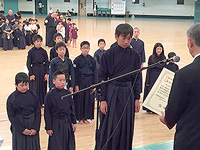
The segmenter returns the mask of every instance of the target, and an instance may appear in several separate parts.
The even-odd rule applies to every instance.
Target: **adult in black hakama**
[[[144,92],[143,100],[144,102],[146,98],[151,89],[156,81],[162,70],[165,66],[167,64],[163,63],[161,64],[149,69],[147,69],[146,78]],[[163,57],[157,57],[155,61],[153,60],[153,56],[152,54],[149,58],[148,63],[148,65],[151,65],[159,61],[163,60]],[[149,110],[144,107],[143,108],[143,109],[149,111]]]
[[[75,139],[72,124],[76,124],[76,119],[73,100],[71,97],[67,97],[62,100],[61,97],[65,95],[70,93],[68,90],[55,88],[48,93],[47,94],[45,98],[45,107],[44,111],[45,127],[46,130],[53,130],[53,132],[52,136],[49,136],[48,150],[75,150]]]
[[[56,27],[57,23],[54,21],[54,17],[55,18],[57,14],[55,13],[51,13],[53,14],[48,15],[46,18],[44,22],[46,26],[46,46],[51,47],[52,47],[56,44],[55,43],[53,39],[53,36],[56,32]]]
[[[13,31],[12,26],[11,25],[6,23],[6,25],[5,23],[2,27],[3,35],[2,33],[3,43],[3,49],[6,50],[12,50],[13,48],[13,41],[14,37],[12,33]]]
[[[48,74],[49,70],[49,63],[47,54],[46,50],[40,47],[38,50],[36,47],[34,47],[29,50],[27,60],[27,67],[29,71],[29,76],[35,75],[35,80],[31,80],[29,86],[29,88],[35,92],[39,97],[41,105],[45,104],[44,103],[44,98],[46,94],[47,88],[47,82],[44,78],[45,74]]]
[[[96,62],[94,58],[88,54],[85,58],[82,54],[75,58],[74,62],[75,80],[75,85],[77,85],[79,86],[79,90],[83,89],[97,83],[97,77]],[[81,120],[94,119],[94,93],[91,88],[91,90],[84,91],[74,96],[75,109],[76,113],[77,120]]]
[[[156,81],[162,70],[165,66],[165,63],[163,63],[161,64],[156,66],[152,68],[148,69],[147,70],[145,85],[144,97],[144,101],[145,99],[153,86]],[[163,60],[163,58],[160,58],[159,60],[159,58],[155,61],[152,60],[152,54],[149,58],[148,63],[148,65],[151,65],[159,61]]]
[[[139,53],[142,65],[141,63],[141,67],[143,67],[143,63],[145,63],[145,59],[146,61],[145,56],[144,42],[140,39],[139,38],[137,39],[133,37],[130,44],[135,50]],[[143,86],[142,82],[143,84],[142,75],[142,71],[140,76],[141,78],[140,77],[141,82],[140,80],[141,84],[141,92],[142,90],[142,84]]]
[[[7,109],[8,117],[11,123],[12,141],[12,150],[40,150],[39,134],[41,118],[41,114],[40,103],[38,98],[36,94],[32,91],[28,90],[24,93],[19,92],[17,89],[8,97],[7,104]],[[35,135],[26,135],[22,133],[25,129],[29,130],[33,129],[37,131]]]
[[[2,26],[4,25],[4,21],[6,20],[1,19],[0,22],[0,47],[3,47],[3,42],[2,33],[3,35]]]
[[[140,87],[139,76],[135,74],[111,82],[101,87],[100,101],[107,101],[107,110],[106,114],[101,119],[99,140],[97,144],[97,150],[132,150],[132,144],[134,127],[135,105],[135,100],[138,100],[140,97]],[[99,81],[110,79],[128,72],[139,69],[141,65],[140,57],[136,51],[129,47],[125,48],[120,47],[117,43],[108,50],[104,54],[101,63],[98,78],[99,76]]]
[[[26,43],[25,36],[26,38],[25,34],[25,30],[24,29],[20,30],[20,28],[17,32],[17,37],[18,41],[17,45],[18,43],[18,49],[25,49],[26,47]]]

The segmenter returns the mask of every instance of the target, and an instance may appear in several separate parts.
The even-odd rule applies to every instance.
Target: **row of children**
[[[4,50],[12,50],[14,45],[14,47],[18,47],[18,49],[25,49],[26,47],[26,45],[31,45],[32,43],[32,37],[38,33],[38,31],[40,28],[39,24],[37,24],[37,19],[29,19],[29,22],[25,21],[23,21],[23,24],[20,20],[16,19],[12,22],[15,24],[13,24],[5,17],[0,15],[0,47],[3,47]]]
[[[32,149],[36,150],[40,149],[39,138],[39,134],[41,118],[41,104],[45,104],[44,112],[45,126],[46,131],[49,136],[49,142],[48,149],[57,149],[61,146],[60,150],[75,149],[75,144],[74,133],[76,129],[76,120],[79,120],[79,122],[88,124],[87,119],[94,119],[94,97],[90,95],[90,91],[83,93],[74,97],[74,101],[70,96],[61,101],[61,97],[65,95],[73,92],[73,88],[76,91],[91,85],[97,83],[96,61],[93,57],[89,55],[90,45],[86,40],[81,43],[80,48],[82,53],[74,61],[74,65],[72,65],[72,61],[66,56],[66,46],[60,33],[56,33],[54,37],[56,43],[55,48],[58,57],[53,58],[50,63],[50,69],[47,53],[41,46],[42,44],[42,37],[36,34],[33,38],[34,47],[28,51],[27,65],[29,72],[29,77],[24,73],[18,73],[15,78],[15,82],[16,90],[8,97],[7,104],[7,110],[9,119],[11,122],[11,128],[13,136],[13,149],[18,150]],[[49,73],[49,84],[51,89],[46,95],[46,87],[48,76]],[[101,40],[99,43],[103,42],[105,47],[105,41]]]

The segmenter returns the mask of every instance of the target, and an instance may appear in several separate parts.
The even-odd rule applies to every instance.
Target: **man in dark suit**
[[[174,150],[196,150],[200,149],[200,37],[200,23],[192,25],[187,32],[188,41],[187,45],[190,53],[194,59],[192,63],[183,68],[176,72],[172,86],[171,92],[169,98],[168,104],[166,108],[165,113],[163,112],[160,118],[161,122],[167,125],[168,129],[172,129],[177,123],[175,136],[174,141]]]

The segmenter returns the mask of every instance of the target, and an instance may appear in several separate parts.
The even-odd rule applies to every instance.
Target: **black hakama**
[[[53,39],[53,36],[56,32],[56,27],[57,23],[53,20],[55,19],[53,18],[49,15],[48,15],[45,20],[44,23],[45,21],[46,29],[46,46],[51,47],[52,47],[56,44],[55,43]]]
[[[94,58],[88,54],[85,58],[82,54],[75,58],[74,62],[75,80],[75,85],[77,85],[79,86],[79,90],[83,89],[97,83],[97,77],[96,62]],[[74,96],[75,109],[76,113],[77,120],[81,120],[94,119],[94,92],[91,91],[93,90],[88,90],[84,92],[82,92]]]
[[[106,101],[108,106],[106,115],[101,118],[101,123],[99,131],[100,135],[97,138],[97,150],[132,150],[132,144],[134,127],[135,105],[135,100],[138,100],[140,97],[140,86],[139,77],[134,74],[132,75],[128,76],[109,83],[101,87],[102,90],[99,97],[100,101]],[[129,47],[125,49],[120,47],[117,43],[104,53],[100,66],[99,75],[99,81],[106,80],[129,72],[135,70],[139,69],[141,64],[139,54]],[[132,86],[134,82],[134,87]]]
[[[3,41],[2,34],[3,34],[0,30],[0,47],[3,47]]]
[[[18,49],[25,49],[26,47],[25,33],[23,32],[25,32],[23,28],[22,31],[20,30],[17,31],[18,45]]]
[[[45,50],[42,48],[36,49],[38,48],[34,47],[33,48],[29,50],[28,54],[27,63],[27,67],[29,71],[29,76],[33,75],[35,76],[35,80],[31,80],[29,86],[29,88],[35,92],[39,97],[41,105],[45,104],[44,103],[44,98],[46,94],[47,88],[47,81],[44,80],[45,73],[46,74],[48,74],[49,70],[49,63],[47,54],[46,50]]]
[[[2,33],[3,35],[2,27],[4,23],[4,21],[0,20],[0,47],[3,47],[3,42]]]
[[[15,24],[12,26],[13,30],[13,37],[14,35],[13,43],[14,47],[17,47],[18,45],[18,39],[17,41],[18,36],[17,33],[19,25]]]
[[[13,48],[13,40],[12,39],[8,39],[4,38],[3,41],[3,50],[12,50]]]
[[[44,113],[45,125],[45,129],[48,130],[53,130],[53,135],[49,137],[48,150],[75,150],[75,139],[72,124],[76,124],[76,119],[73,99],[70,97],[64,98],[62,101],[61,97],[65,95],[70,93],[70,92],[64,89],[60,90],[60,89],[55,88],[48,93],[47,94],[45,98],[45,108]]]
[[[39,133],[41,118],[41,113],[39,101],[37,96],[34,92],[29,90],[24,93],[20,93],[17,89],[8,97],[7,104],[7,109],[8,117],[11,123],[12,141],[12,149],[15,150],[40,150]],[[22,132],[26,129],[30,130],[33,129],[37,131],[35,135],[24,135]]]
[[[143,102],[144,102],[151,89],[156,81],[162,70],[165,66],[165,63],[163,63],[161,64],[149,69],[147,69],[146,78],[144,91]],[[157,61],[153,61],[152,58],[152,54],[149,58],[148,63],[148,65],[151,65],[157,62],[162,60],[162,58],[158,58]],[[143,108],[143,109],[149,111],[149,110],[144,107]]]
[[[75,110],[77,118],[79,121],[83,119],[85,120],[90,119],[94,119],[94,92],[92,92],[92,90],[93,89],[82,92],[74,96]],[[92,75],[88,76],[81,75],[77,77],[79,78],[77,79],[79,84],[78,85],[80,90],[90,86],[93,84],[93,77]]]
[[[9,35],[4,32],[3,33],[2,36],[3,40],[3,49],[6,50],[12,50],[13,48],[13,41],[14,37],[13,34],[11,34]],[[4,30],[8,32],[11,32],[12,30],[12,26],[10,24],[6,25],[8,24],[4,24],[2,27],[3,32],[4,31]]]
[[[31,35],[31,31],[26,31],[26,37],[25,35],[26,45],[30,46],[32,43]]]

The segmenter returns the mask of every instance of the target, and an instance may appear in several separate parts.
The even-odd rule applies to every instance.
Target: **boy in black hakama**
[[[58,55],[58,57],[56,57],[52,60],[51,60],[50,64],[49,75],[49,88],[51,89],[55,87],[55,85],[53,83],[53,73],[58,70],[62,71],[65,75],[66,81],[66,87],[64,88],[68,89],[72,93],[74,88],[75,80],[75,75],[74,70],[71,59],[70,59],[65,56],[66,52],[66,46],[64,42],[60,42],[55,45],[55,48]]]
[[[97,83],[97,77],[96,62],[94,58],[88,54],[90,49],[90,43],[86,41],[83,41],[80,45],[82,54],[75,58],[74,62],[75,80],[75,91],[78,91],[85,88]],[[89,124],[90,122],[86,119],[94,119],[94,93],[95,89],[91,89],[84,92],[82,92],[74,96],[74,100],[76,113],[77,120],[79,121],[79,124],[83,124],[84,123]]]
[[[101,111],[105,116],[101,118],[100,133],[100,137],[97,143],[97,150],[132,150],[132,145],[134,126],[134,122],[135,112],[139,112],[140,106],[139,102],[140,96],[140,86],[139,75],[134,74],[127,76],[111,82],[106,85],[101,87],[102,89],[100,96],[101,105],[100,106]],[[133,28],[128,24],[121,24],[116,27],[115,36],[117,43],[104,53],[100,66],[99,75],[99,81],[110,79],[128,72],[133,71],[139,69],[141,65],[140,56],[135,50],[130,47],[130,43],[132,38],[133,32]]]
[[[44,104],[44,98],[46,94],[47,88],[47,83],[49,68],[49,63],[47,54],[46,50],[41,47],[42,43],[42,37],[39,35],[35,35],[33,38],[33,42],[35,46],[29,50],[27,60],[27,67],[29,71],[30,81],[30,89],[34,91],[38,95],[40,100],[41,106]]]
[[[55,33],[53,37],[54,41],[56,44],[63,41],[63,36],[59,33]],[[50,54],[50,61],[54,58],[58,56],[58,53],[56,52],[55,45],[52,49],[51,47]],[[69,51],[67,47],[66,48],[65,58],[66,57],[70,58],[69,57]]]
[[[37,96],[33,91],[29,90],[28,91],[29,83],[29,79],[27,75],[27,74],[21,72],[17,74],[15,78],[15,82],[16,90],[8,97],[7,104],[7,111],[8,117],[11,123],[12,141],[12,150],[40,150],[39,136],[39,132],[41,119],[41,115],[40,104],[39,100]]]
[[[62,99],[61,97],[65,95],[70,93],[69,91],[64,89],[65,85],[66,85],[66,81],[64,73],[60,71],[56,71],[53,75],[53,83],[55,84],[55,88],[49,92],[47,94],[45,98],[45,107],[44,111],[45,127],[46,131],[49,136],[48,150],[75,150],[75,140],[74,133],[76,130],[76,119],[73,100],[72,97],[66,97]]]
[[[52,47],[56,44],[55,43],[53,39],[53,36],[56,32],[56,26],[57,24],[54,20],[54,19],[57,15],[57,13],[53,13],[49,15],[48,15],[45,20],[44,22],[46,26],[46,46],[51,47]]]

